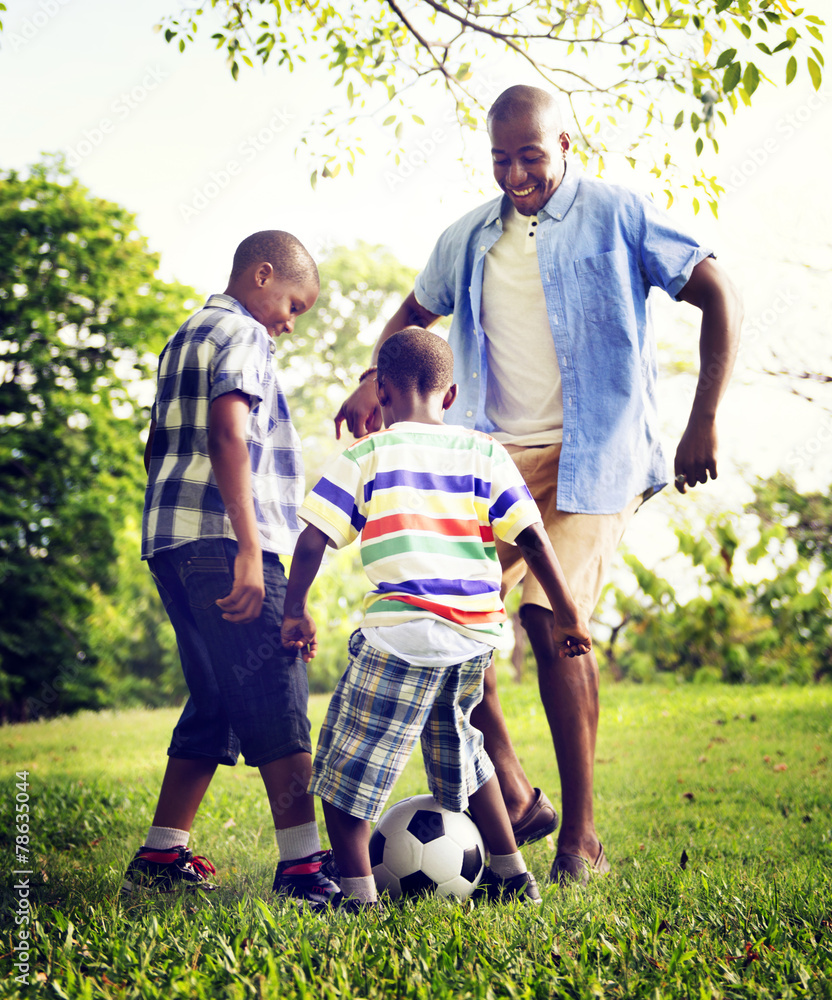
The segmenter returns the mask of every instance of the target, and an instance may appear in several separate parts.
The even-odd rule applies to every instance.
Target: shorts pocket
[[[233,576],[224,553],[215,555],[191,555],[184,563],[181,569],[181,579],[188,596],[189,603],[193,608],[205,610],[215,605],[216,600],[225,597],[231,592],[233,584]]]

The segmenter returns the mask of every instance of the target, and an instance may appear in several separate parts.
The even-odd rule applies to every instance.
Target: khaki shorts
[[[612,558],[630,520],[642,502],[642,496],[635,497],[626,509],[616,514],[586,514],[562,512],[557,509],[558,465],[561,447],[561,443],[539,447],[505,445],[540,509],[544,524],[575,601],[585,620],[589,620],[598,602]],[[529,572],[517,546],[498,541],[497,551],[502,567],[502,597],[523,581],[521,605],[534,604],[551,609],[550,603],[534,575]]]

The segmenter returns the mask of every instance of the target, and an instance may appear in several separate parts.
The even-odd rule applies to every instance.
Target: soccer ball
[[[475,824],[466,814],[447,811],[430,795],[417,795],[398,801],[383,814],[372,834],[369,847],[372,869],[379,891],[387,890],[392,898],[425,893],[462,898],[470,896],[478,884],[484,871],[485,849],[482,838]]]

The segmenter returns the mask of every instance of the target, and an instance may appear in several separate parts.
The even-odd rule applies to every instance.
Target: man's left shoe
[[[328,907],[340,892],[339,885],[332,879],[338,875],[332,851],[327,850],[314,853],[306,858],[282,861],[278,864],[273,884],[273,892],[310,904],[313,907]]]
[[[534,788],[535,798],[532,804],[520,821],[512,825],[512,829],[518,848],[524,844],[539,840],[556,830],[558,823],[558,815],[553,805],[546,795],[538,788]]]
[[[542,901],[537,883],[533,875],[528,871],[504,880],[495,874],[491,868],[486,867],[482,877],[473,894],[473,900],[505,903],[517,900],[525,904],[539,905]]]
[[[599,852],[593,862],[582,856],[563,852],[557,854],[550,873],[550,880],[562,886],[575,885],[586,886],[592,874],[608,874],[610,870],[610,864],[606,858],[603,846],[599,842]]]

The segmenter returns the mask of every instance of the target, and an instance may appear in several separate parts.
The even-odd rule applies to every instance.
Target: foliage
[[[605,657],[614,674],[647,681],[657,674],[672,673],[682,679],[698,681],[725,680],[732,682],[794,681],[804,683],[832,675],[832,566],[816,557],[819,552],[815,538],[806,540],[799,520],[791,529],[780,518],[756,519],[755,536],[742,547],[732,516],[711,517],[703,534],[684,527],[676,528],[679,550],[691,563],[691,576],[697,581],[697,595],[684,603],[677,596],[673,586],[630,554],[624,557],[640,588],[634,593],[617,586],[611,587],[620,620],[614,629]],[[750,509],[771,511],[770,500],[775,495],[784,509],[791,503],[801,511],[812,506],[810,499],[784,490],[782,478],[758,482],[757,499]],[[743,578],[735,565],[743,547],[749,567],[764,566],[771,574],[755,581]],[[790,544],[790,530],[797,534],[797,546]],[[828,535],[828,523],[819,531]]]
[[[114,586],[118,535],[125,518],[140,508],[143,485],[139,432],[147,418],[130,393],[132,384],[149,374],[143,353],[161,344],[178,322],[192,290],[157,279],[158,256],[149,253],[132,215],[118,205],[94,197],[55,160],[35,165],[26,178],[13,171],[0,175],[0,440],[0,592],[4,613],[0,628],[0,716],[19,715],[27,704],[34,713],[100,703],[105,697],[88,619],[93,591],[109,592]]]
[[[291,336],[282,336],[277,342],[277,355],[281,368],[284,387],[289,396],[293,421],[303,441],[308,487],[317,480],[322,460],[335,450],[347,447],[348,441],[335,442],[333,430],[333,418],[344,399],[354,388],[361,373],[370,363],[371,351],[383,324],[412,289],[416,272],[400,263],[388,248],[359,241],[353,247],[339,246],[332,248],[320,264],[321,290],[314,308],[299,318]]]
[[[4,918],[0,923],[7,972],[0,984],[0,997],[241,998],[450,998],[730,997],[739,1000],[829,996],[832,973],[831,897],[830,689],[625,686],[602,687],[602,720],[598,748],[596,821],[602,831],[614,872],[576,893],[546,883],[553,847],[544,841],[524,847],[524,856],[542,885],[541,908],[456,905],[429,899],[405,902],[370,917],[301,913],[270,895],[276,852],[261,780],[253,768],[220,769],[200,810],[191,844],[217,865],[221,889],[208,895],[121,899],[118,890],[125,864],[147,830],[165,761],[163,736],[175,719],[173,711],[86,714],[3,730],[6,774],[0,789],[0,845],[13,858],[15,771],[28,769],[32,874],[29,878],[30,983],[15,982],[18,897],[10,865],[3,876]],[[555,796],[551,742],[535,683],[531,681],[502,693],[507,722],[526,767]],[[396,787],[394,798],[425,791],[424,772],[416,754]],[[321,722],[327,698],[314,698],[313,728]]]
[[[664,126],[689,129],[697,157],[709,143],[718,153],[718,130],[741,103],[750,104],[759,85],[777,78],[789,84],[806,71],[817,91],[822,83],[824,21],[813,12],[820,4],[796,8],[786,0],[566,0],[554,7],[546,0],[514,4],[510,0],[385,2],[360,0],[334,5],[318,0],[211,0],[210,7],[186,7],[156,27],[183,51],[207,19],[217,48],[224,49],[231,74],[237,79],[241,64],[274,62],[291,72],[310,57],[323,61],[347,107],[333,106],[311,125],[300,141],[311,150],[316,166],[310,180],[337,175],[343,164],[352,173],[357,155],[363,152],[358,124],[370,116],[381,123],[400,158],[406,123],[426,124],[413,110],[425,84],[441,83],[452,106],[452,117],[464,128],[477,128],[496,93],[475,74],[486,61],[506,63],[561,97],[573,113],[579,130],[578,145],[582,158],[596,157],[602,170],[604,153],[615,150],[632,161],[636,150],[654,156],[654,171],[671,199],[675,167],[669,153],[654,153]],[[702,168],[692,178],[694,209],[699,209],[698,193],[714,208],[721,188]]]

